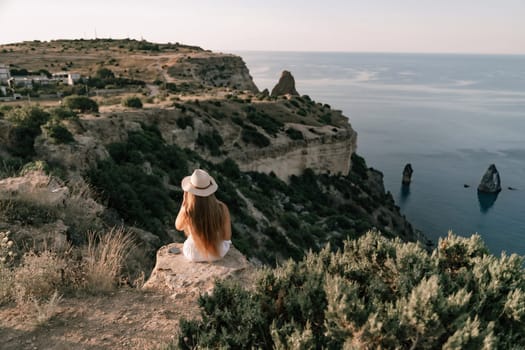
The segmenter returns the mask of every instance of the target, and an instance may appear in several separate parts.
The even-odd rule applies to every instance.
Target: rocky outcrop
[[[501,185],[499,172],[497,170],[495,165],[491,164],[483,176],[480,183],[478,187],[478,192],[489,193],[499,193],[501,190]]]
[[[229,87],[238,90],[246,90],[255,93],[259,92],[250,75],[247,66],[241,57],[233,55],[209,53],[203,53],[181,58],[167,70],[170,76],[178,80],[184,80],[195,81],[204,85],[216,87]]]
[[[50,176],[39,170],[31,171],[19,177],[12,177],[0,180],[0,200],[26,200],[36,204],[54,206],[62,205],[69,195],[69,189],[59,180]]]
[[[295,82],[294,78],[290,72],[285,70],[282,73],[278,83],[271,91],[271,96],[275,96],[288,95],[286,94],[293,95],[300,95],[295,88]]]
[[[7,230],[11,231],[16,242],[30,246],[36,249],[51,247],[60,248],[65,247],[68,238],[71,242],[71,233],[80,227],[89,227],[93,229],[99,226],[99,215],[104,211],[104,207],[89,196],[87,186],[80,183],[66,185],[62,180],[44,173],[42,169],[35,170],[23,170],[21,176],[7,178],[0,180],[0,202],[4,209],[3,213],[0,217],[0,230]],[[35,162],[34,168],[38,168],[39,162]]]
[[[182,253],[176,254],[169,253],[170,248],[176,247],[182,250],[182,243],[173,243],[162,247],[157,252],[156,264],[150,277],[143,287],[145,290],[153,290],[163,292],[169,294],[175,298],[185,297],[189,295],[196,296],[203,293],[209,292],[213,289],[215,280],[229,279],[244,280],[249,280],[250,276],[255,272],[255,268],[236,248],[232,246],[224,258],[220,260],[212,262],[197,263],[188,261]]]
[[[402,184],[405,185],[410,185],[411,181],[412,173],[413,175],[413,170],[410,163],[407,163],[403,171]]]

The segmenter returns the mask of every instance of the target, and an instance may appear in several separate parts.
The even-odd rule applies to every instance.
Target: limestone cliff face
[[[254,171],[268,173],[273,172],[278,177],[286,181],[290,176],[302,174],[305,169],[309,168],[318,173],[326,173],[347,175],[351,167],[351,156],[356,151],[357,134],[352,128],[336,128],[327,126],[315,128],[309,128],[299,124],[287,124],[301,131],[306,139],[302,140],[291,140],[285,137],[279,137],[269,146],[265,148],[250,148],[230,154],[237,162],[242,171]]]
[[[224,54],[202,53],[195,55],[181,58],[167,70],[169,74],[172,78],[183,80],[188,79],[199,82],[204,85],[216,87],[229,87],[238,90],[246,90],[252,92],[257,93],[258,89],[254,83],[247,67],[241,57],[233,55]]]
[[[55,144],[44,134],[37,138],[35,146],[40,157],[49,161],[59,162],[68,168],[82,172],[95,165],[98,160],[107,159],[108,153],[105,146],[113,142],[124,142],[127,138],[128,132],[142,130],[141,123],[156,124],[165,142],[197,151],[202,157],[214,162],[220,162],[227,157],[234,159],[242,171],[255,171],[274,174],[286,182],[290,176],[302,174],[309,167],[317,173],[341,174],[347,175],[351,167],[351,156],[356,151],[357,133],[348,125],[336,127],[332,125],[314,126],[292,123],[286,123],[279,132],[272,136],[266,135],[271,140],[270,145],[262,148],[241,141],[242,127],[228,120],[203,117],[204,111],[191,107],[185,110],[177,109],[154,109],[116,112],[97,118],[80,119],[76,124],[72,123],[67,126],[74,132],[75,144]],[[198,143],[199,135],[206,135],[218,131],[224,141],[221,147],[224,153],[220,156],[212,156],[207,149]],[[284,131],[290,127],[302,133],[303,139],[293,140]],[[193,125],[182,128],[177,125],[177,119],[192,116]],[[223,103],[222,108],[226,109],[236,105]],[[206,105],[201,102],[201,108],[205,109]],[[259,132],[264,133],[264,129],[258,128]]]

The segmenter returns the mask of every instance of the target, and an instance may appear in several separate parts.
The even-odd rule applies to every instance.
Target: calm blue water
[[[385,177],[385,186],[394,196],[402,211],[415,226],[436,242],[450,230],[465,236],[476,232],[481,235],[493,253],[498,254],[503,251],[525,255],[525,56],[327,53],[239,52],[246,62],[258,87],[271,89],[276,83],[282,70],[290,70],[296,79],[296,87],[300,94],[307,94],[315,100],[342,110],[358,133],[358,153],[366,158],[368,165],[381,170]],[[483,174],[491,163],[495,163],[501,175],[503,191],[493,200],[478,197],[476,188]],[[414,171],[409,193],[401,194],[401,175],[405,163],[411,163]],[[507,190],[508,186],[519,189],[515,191]]]

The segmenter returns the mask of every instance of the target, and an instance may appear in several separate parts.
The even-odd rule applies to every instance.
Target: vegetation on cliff
[[[216,195],[229,206],[233,221],[233,241],[240,251],[250,257],[271,265],[290,257],[300,259],[308,249],[318,250],[330,241],[334,247],[340,247],[344,239],[357,237],[373,227],[387,228],[386,235],[394,236],[410,234],[411,230],[407,223],[396,219],[400,215],[391,196],[376,188],[382,184],[372,177],[379,175],[367,169],[363,159],[357,155],[353,157],[355,166],[348,176],[334,175],[317,175],[308,170],[299,176],[293,176],[288,184],[272,175],[253,172],[241,172],[235,162],[229,158],[217,165],[205,160],[195,152],[165,143],[156,127],[143,125],[143,130],[129,133],[126,142],[109,144],[110,159],[102,161],[88,173],[89,181],[107,202],[108,207],[116,210],[126,222],[139,226],[167,239],[166,230],[173,225],[173,216],[181,202],[182,194],[179,188],[164,189],[163,183],[177,183],[195,167],[205,168],[217,179],[220,189]]]
[[[343,248],[334,253],[328,247],[317,253],[311,253],[299,262],[290,261],[275,269],[262,270],[253,290],[226,282],[217,283],[212,295],[204,295],[200,298],[201,318],[182,322],[177,346],[183,349],[204,348],[363,349],[371,348],[396,349],[502,349],[521,348],[525,346],[525,281],[522,258],[516,255],[496,257],[490,254],[478,235],[463,239],[452,234],[440,241],[437,248],[430,254],[418,244],[390,240],[373,231],[356,240],[345,241]]]

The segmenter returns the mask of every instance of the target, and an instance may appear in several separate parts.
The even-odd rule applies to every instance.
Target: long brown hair
[[[224,209],[221,204],[216,198],[214,194],[206,197],[196,196],[189,192],[184,192],[184,196],[185,210],[187,223],[191,229],[191,233],[197,247],[208,255],[220,256],[217,248],[219,243],[222,239],[221,235],[224,223]]]

